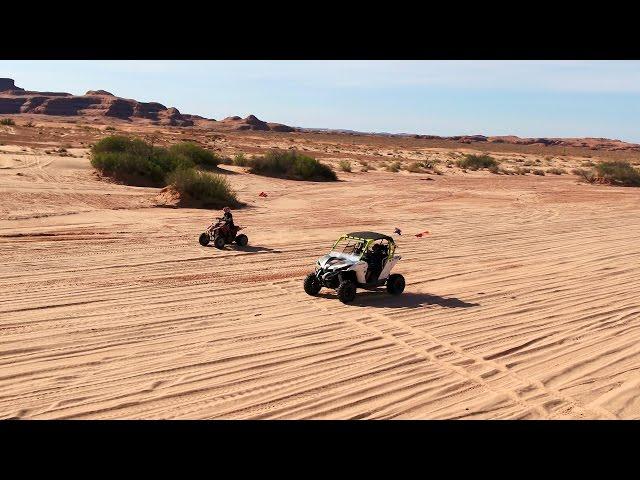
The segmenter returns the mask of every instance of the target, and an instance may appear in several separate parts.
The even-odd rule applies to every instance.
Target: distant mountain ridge
[[[621,150],[640,151],[640,144],[625,142],[618,139],[611,139],[595,137],[570,138],[520,137],[512,135],[502,136],[469,135],[453,136],[446,136],[426,135],[402,133],[364,132],[342,129],[314,128],[300,128],[296,130],[311,133],[338,134],[357,136],[363,135],[412,138],[432,140],[448,140],[466,144],[481,143],[498,143],[524,145],[559,146],[588,148],[592,150],[603,150],[612,151]]]
[[[85,95],[75,95],[64,92],[45,92],[29,91],[15,85],[15,81],[10,78],[0,78],[0,114],[35,114],[64,116],[103,117],[161,125],[186,127],[195,126],[225,131],[250,131],[301,132],[349,135],[368,135],[454,141],[467,144],[482,143],[499,143],[525,145],[559,146],[588,148],[594,150],[625,150],[640,151],[640,145],[606,138],[523,138],[511,135],[505,136],[466,135],[458,136],[445,136],[362,132],[345,129],[313,128],[292,127],[287,125],[262,121],[252,114],[246,117],[232,116],[219,121],[195,115],[183,114],[177,108],[168,107],[156,102],[143,102],[119,97],[105,90],[88,90]]]
[[[247,118],[232,117],[219,121],[195,115],[183,114],[176,108],[168,107],[156,102],[144,102],[118,97],[105,90],[90,90],[84,95],[75,95],[64,92],[46,92],[28,91],[15,85],[15,81],[10,78],[0,78],[0,114],[35,114],[65,116],[108,117],[131,121],[147,122],[153,124],[187,127],[196,125],[201,126],[210,126],[217,129],[228,130],[252,130],[290,132],[296,129],[282,124],[265,122],[250,114]]]

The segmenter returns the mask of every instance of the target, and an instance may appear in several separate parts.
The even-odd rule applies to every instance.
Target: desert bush
[[[91,159],[91,165],[105,175],[110,176],[130,185],[147,186],[147,185],[164,186],[167,174],[179,168],[191,168],[196,164],[189,158],[183,154],[170,152],[166,149],[159,147],[155,147],[139,139],[117,136],[110,136],[102,139],[92,146]]]
[[[583,180],[589,183],[593,183],[596,181],[596,177],[593,171],[584,169],[572,169],[571,173],[579,177]]]
[[[497,165],[493,165],[487,168],[490,173],[495,174],[500,174],[501,172],[501,170],[499,166]]]
[[[344,172],[351,172],[352,170],[351,162],[347,160],[340,160],[339,165],[340,170]]]
[[[545,176],[545,171],[541,169],[533,169],[532,172],[535,175],[541,176]]]
[[[467,154],[461,159],[457,160],[457,164],[460,168],[465,169],[472,170],[487,169],[491,167],[497,167],[499,162],[492,157],[486,154],[479,155],[471,154]]]
[[[412,163],[408,165],[406,169],[410,172],[413,173],[420,173],[424,172],[424,169],[422,165],[422,162],[412,162]]]
[[[242,153],[237,153],[234,157],[232,161],[232,165],[244,167],[250,166],[251,162],[252,161],[248,158]]]
[[[2,118],[4,119],[0,119],[0,125],[12,126],[15,125],[15,121],[9,118]]]
[[[395,173],[399,172],[402,167],[402,166],[401,162],[395,161],[385,167],[386,171],[390,172]]]
[[[556,167],[547,169],[547,173],[558,175],[566,174],[567,173],[566,170],[565,170],[561,168],[554,168]]]
[[[640,171],[627,162],[623,161],[611,161],[607,162],[600,162],[594,167],[598,178],[605,183],[623,186],[640,186]]]
[[[337,177],[334,171],[328,166],[311,157],[300,154],[293,150],[288,151],[272,151],[261,157],[254,158],[251,163],[251,173],[260,175],[292,179],[298,180],[317,181],[336,181]]]
[[[167,183],[175,188],[180,194],[182,199],[192,200],[206,207],[220,208],[226,206],[234,207],[238,205],[238,200],[227,179],[222,175],[199,171],[192,168],[185,169],[181,168],[170,173],[167,178]]]
[[[198,166],[214,168],[220,163],[221,159],[214,153],[191,142],[183,142],[171,146],[169,149],[170,154],[178,158],[182,157],[182,159],[187,160]]]

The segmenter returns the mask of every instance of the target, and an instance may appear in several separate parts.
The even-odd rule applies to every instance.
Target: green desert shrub
[[[627,162],[623,161],[610,161],[608,162],[600,162],[595,167],[596,176],[605,183],[623,186],[640,186],[640,171]]]
[[[492,167],[497,167],[499,163],[496,159],[486,154],[479,155],[473,154],[467,154],[461,159],[457,160],[457,164],[460,168],[465,169],[471,170],[488,169]]]
[[[339,163],[339,167],[341,171],[346,172],[351,172],[352,170],[351,162],[347,160],[341,160]]]
[[[197,203],[205,207],[220,208],[226,206],[234,207],[238,206],[238,200],[227,179],[222,175],[199,171],[192,168],[185,169],[181,168],[170,173],[167,178],[167,183],[180,193],[182,199]]]
[[[311,157],[300,154],[293,150],[287,151],[276,151],[274,150],[261,157],[254,158],[251,163],[250,173],[267,176],[298,180],[317,181],[336,181],[337,177],[334,171],[328,166]]]
[[[589,183],[594,183],[596,180],[596,176],[594,172],[592,170],[582,169],[577,168],[572,170],[571,173],[579,177],[583,180]]]
[[[246,167],[250,166],[251,162],[252,161],[248,158],[242,153],[239,153],[234,156],[232,163],[236,166]]]
[[[2,118],[4,119],[0,119],[0,125],[4,125],[11,126],[15,125],[15,121],[9,118]]]
[[[139,139],[122,136],[110,136],[102,139],[92,146],[91,159],[92,166],[105,175],[110,176],[130,185],[147,186],[166,186],[166,175],[178,169],[192,168],[197,165],[211,166],[212,162],[208,156],[201,154],[199,146],[196,151],[189,147],[185,148],[181,147],[168,149],[153,146]]]
[[[567,173],[565,169],[559,168],[553,167],[555,168],[551,168],[547,169],[547,173],[558,175],[566,174]]]
[[[533,169],[532,172],[535,175],[541,176],[545,176],[545,171],[541,169]]]
[[[212,168],[217,166],[221,162],[221,158],[212,152],[193,143],[189,142],[183,142],[171,146],[168,150],[171,155],[179,158],[180,157],[189,161],[196,165],[203,167],[208,167]]]

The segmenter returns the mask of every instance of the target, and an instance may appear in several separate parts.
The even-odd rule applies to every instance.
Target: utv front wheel
[[[199,238],[199,242],[202,246],[206,246],[209,244],[210,240],[210,235],[207,233],[205,232],[201,234]]]
[[[246,235],[242,234],[239,234],[235,239],[236,244],[241,247],[245,247],[248,243],[248,238]]]
[[[393,274],[388,277],[387,283],[387,292],[393,295],[397,295],[401,294],[404,290],[405,286],[405,280],[403,276],[399,274]]]
[[[311,273],[304,279],[304,289],[307,294],[312,296],[316,296],[319,292],[321,288],[321,285],[315,273]]]
[[[355,299],[356,293],[356,286],[353,282],[349,280],[345,280],[340,283],[337,289],[337,295],[340,301],[345,304],[351,302]]]
[[[223,249],[225,244],[225,240],[224,237],[220,236],[216,236],[214,239],[214,246],[219,249]]]

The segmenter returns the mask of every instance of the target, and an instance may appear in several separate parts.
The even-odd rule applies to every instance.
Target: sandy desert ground
[[[512,176],[448,170],[442,175],[391,173],[381,170],[339,174],[340,183],[299,182],[260,177],[227,166],[227,176],[247,207],[233,215],[249,236],[250,247],[218,249],[198,245],[197,236],[218,212],[159,207],[158,189],[129,187],[99,180],[91,169],[85,143],[104,132],[70,134],[70,126],[52,124],[42,134],[6,127],[0,136],[0,418],[43,419],[576,419],[640,419],[640,275],[640,189],[580,184],[574,175]],[[360,291],[354,304],[342,305],[330,290],[313,299],[304,293],[301,280],[341,233],[368,229],[389,233],[400,226],[398,272],[406,276],[407,288],[402,296]],[[250,152],[294,142],[327,161],[366,156],[375,164],[390,153],[408,156],[411,152],[383,140],[294,134],[238,134],[213,138],[211,148]],[[410,145],[416,156],[452,154],[445,148],[418,149]],[[579,163],[580,159],[554,157],[552,164]],[[161,138],[189,136],[176,129]],[[69,141],[64,155],[50,151]],[[424,239],[412,235],[425,229],[432,233]]]

